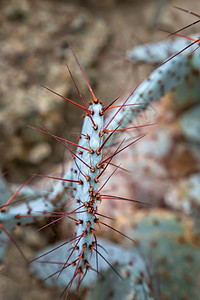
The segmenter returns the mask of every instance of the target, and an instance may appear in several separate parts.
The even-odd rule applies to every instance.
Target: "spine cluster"
[[[143,81],[123,103],[115,107],[110,105],[106,109],[102,104],[100,100],[95,97],[86,79],[84,73],[83,75],[90,90],[93,98],[88,109],[83,101],[83,107],[86,113],[76,152],[71,151],[66,145],[70,142],[57,137],[51,134],[43,128],[40,131],[50,135],[65,146],[70,151],[73,158],[73,163],[71,169],[67,171],[63,178],[56,178],[60,180],[52,192],[29,202],[13,207],[7,207],[15,196],[14,194],[1,208],[0,213],[0,234],[8,237],[11,230],[19,223],[24,224],[32,223],[39,218],[50,215],[51,212],[63,206],[71,194],[75,202],[75,209],[69,214],[75,214],[76,231],[76,235],[73,241],[73,247],[59,273],[61,273],[67,265],[74,266],[74,274],[69,285],[68,294],[75,278],[78,278],[78,287],[87,270],[91,268],[90,263],[90,259],[93,253],[98,254],[97,247],[97,241],[95,233],[95,223],[107,224],[100,221],[98,217],[98,203],[104,197],[100,193],[103,185],[99,185],[99,180],[113,157],[118,153],[122,151],[135,142],[135,141],[120,149],[121,143],[111,157],[105,158],[105,149],[113,143],[116,133],[125,130],[136,128],[137,126],[128,127],[136,116],[153,102],[159,99],[168,92],[180,86],[184,82],[193,67],[200,70],[200,59],[199,54],[196,50],[192,56],[179,55],[174,57],[154,71],[147,79]],[[159,49],[158,44],[150,50],[158,61],[165,58],[157,56],[155,49]],[[104,113],[109,108],[113,109],[112,113],[104,122]],[[147,46],[143,46],[144,57],[143,61],[148,59],[145,57],[150,54]],[[169,45],[159,44],[161,49],[165,46],[166,50],[163,55],[169,56],[168,50]],[[177,39],[177,43],[173,44],[176,49],[181,42]],[[194,47],[200,41],[195,39]],[[65,99],[71,101],[56,93],[54,93]],[[134,55],[137,56],[137,48]],[[142,53],[141,47],[138,51]],[[72,260],[75,255],[76,259]],[[191,50],[194,48],[187,48]]]
[[[101,134],[104,122],[104,117],[101,113],[102,109],[102,103],[97,99],[95,99],[90,106],[88,110],[91,118],[87,115],[85,116],[82,131],[79,140],[79,144],[82,148],[78,147],[71,171],[73,180],[79,183],[73,183],[73,197],[76,203],[77,218],[76,225],[76,236],[79,237],[75,245],[74,249],[79,252],[79,257],[81,256],[83,263],[80,263],[79,272],[82,272],[83,264],[88,266],[89,256],[93,247],[95,246],[96,240],[94,232],[94,226],[98,219],[96,215],[97,211],[97,204],[100,199],[100,196],[98,190],[98,186],[99,176],[102,169],[101,168],[102,153],[101,148],[102,139]],[[82,211],[84,213],[78,213]]]

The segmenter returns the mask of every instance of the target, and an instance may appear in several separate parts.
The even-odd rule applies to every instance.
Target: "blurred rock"
[[[52,151],[51,147],[48,143],[42,142],[44,143],[39,143],[39,144],[32,148],[28,156],[28,161],[34,164],[38,164],[42,162],[45,159],[49,157]]]
[[[70,124],[70,131],[75,125],[77,129],[81,121],[80,116],[80,110],[41,87],[42,83],[52,89],[65,96],[75,92],[71,79],[66,67],[67,62],[71,68],[76,69],[74,73],[76,82],[84,96],[88,88],[68,46],[68,40],[71,43],[85,72],[93,65],[102,49],[107,44],[109,35],[109,30],[104,21],[94,17],[86,9],[60,1],[58,5],[51,1],[35,1],[31,3],[25,0],[18,1],[7,1],[2,4],[2,13],[0,17],[1,26],[0,31],[1,38],[0,61],[0,93],[1,97],[0,104],[0,127],[1,141],[0,154],[3,158],[6,148],[6,158],[0,162],[1,167],[5,168],[8,161],[11,161],[18,157],[20,150],[18,146],[17,151],[13,150],[13,138],[21,139],[20,147],[25,148],[30,148],[36,141],[39,134],[25,126],[32,125],[36,121],[59,135],[61,128],[66,128],[69,116],[74,122]],[[43,134],[40,139],[46,140]],[[90,77],[90,73],[87,73],[87,77]],[[26,138],[25,142],[23,139],[24,135]]]
[[[46,235],[44,233],[41,237],[41,233],[35,228],[34,228],[27,226],[25,231],[23,227],[18,226],[15,230],[15,235],[18,239],[19,240],[23,241],[25,244],[33,249],[38,249],[41,247],[45,247],[48,241],[48,236],[44,236]]]
[[[30,8],[29,4],[27,0],[20,0],[16,1],[14,0],[10,0],[8,4],[6,6],[4,10],[5,15],[9,21],[14,22],[21,22],[25,20],[30,12]]]
[[[96,8],[111,8],[117,4],[118,0],[105,0],[101,1],[95,0],[87,0],[85,1],[89,4],[87,5],[90,5]],[[83,0],[84,3],[85,0]]]

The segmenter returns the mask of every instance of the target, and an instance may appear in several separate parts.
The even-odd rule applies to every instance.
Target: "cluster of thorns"
[[[97,255],[101,256],[116,273],[120,278],[121,276],[109,262],[97,249],[97,238],[95,233],[95,229],[91,227],[91,222],[87,221],[86,226],[82,234],[73,238],[59,246],[60,247],[65,244],[76,241],[76,242],[66,262],[65,262],[60,270],[46,278],[47,279],[58,273],[58,278],[64,269],[69,266],[76,266],[74,274],[64,291],[64,294],[67,290],[66,299],[67,299],[75,277],[78,275],[78,281],[76,293],[76,299],[78,294],[79,288],[82,281],[90,269],[100,274],[98,270],[98,259],[96,259],[97,270],[93,269],[89,263],[88,260],[84,259],[84,252],[87,248],[91,251],[95,251]],[[83,220],[71,218],[71,215],[78,213],[78,209],[85,208],[85,211],[93,216],[95,224],[101,224],[113,230],[132,241],[135,242],[133,239],[109,225],[99,220],[97,216],[101,216],[105,218],[113,219],[109,217],[98,213],[96,203],[106,199],[131,201],[142,204],[143,202],[111,195],[100,194],[100,191],[105,185],[117,169],[124,169],[117,165],[115,170],[98,191],[94,191],[93,187],[90,184],[89,192],[90,198],[88,202],[83,202],[79,199],[76,200],[77,203],[82,204],[81,206],[69,213],[55,212],[52,213],[44,211],[44,217],[56,217],[57,219],[42,227],[40,230],[60,220],[65,217],[68,217],[75,221],[76,226],[83,224]],[[88,82],[85,75],[71,46],[69,45],[91,93],[93,101],[88,104],[96,104],[100,103],[102,106],[102,110],[98,113],[101,117],[108,109],[119,108],[118,112],[126,106],[130,106],[135,104],[126,104],[126,100],[122,105],[113,106],[114,102],[119,98],[117,98],[109,105],[107,107],[103,106],[101,101],[95,97],[91,87]],[[43,127],[39,125],[40,129],[36,130],[49,135],[62,144],[63,144],[66,149],[69,150],[73,157],[81,160],[85,164],[76,153],[66,146],[67,143],[87,151],[92,155],[95,151],[91,148],[88,149],[77,144],[52,134]],[[114,130],[108,130],[108,127],[117,114],[117,112],[104,128],[105,129],[99,131],[99,138],[103,138],[105,134],[109,134],[107,138],[103,141],[102,145],[96,150],[96,154],[100,155],[103,148],[114,133],[139,127],[134,126],[123,128],[118,128],[120,125]],[[124,150],[143,137],[144,135],[141,136],[121,149],[119,149],[122,143],[112,155],[97,164],[95,167],[103,170],[95,178],[95,183],[99,183],[99,178],[104,172],[109,164],[115,166],[111,161],[116,155]],[[94,122],[92,116],[94,112],[88,109],[82,97],[74,80],[71,72],[68,66],[67,67],[72,78],[73,82],[82,101],[83,106],[78,104],[46,87],[45,88],[60,97],[81,108],[87,113],[84,115],[90,117],[93,125],[93,129],[97,131],[98,127]],[[45,177],[70,182],[75,182],[81,185],[84,184],[82,180],[75,181],[56,177],[35,174],[25,183],[24,183],[0,209],[1,213],[6,212],[11,202],[18,194],[25,185],[29,184],[32,179],[36,176]],[[88,235],[88,230],[94,235],[94,240],[91,245],[83,244],[81,251],[77,258],[73,262],[69,262],[72,255],[75,250],[79,250],[78,244],[82,237]],[[193,40],[194,42],[164,62],[165,63],[188,48],[195,43],[200,44],[200,39],[197,40],[178,34],[181,31],[200,22],[200,20],[198,20],[170,34],[181,36]],[[19,250],[21,254],[25,257],[21,250],[12,237],[0,222],[0,229],[6,234]],[[27,215],[16,215],[15,218],[18,219],[29,216],[33,217],[30,210]],[[59,248],[55,246],[55,248],[29,262],[32,262]],[[200,15],[186,10],[178,8],[179,9],[200,18]],[[95,172],[95,168],[93,166],[89,166],[91,173]],[[85,180],[90,181],[90,176],[85,175]],[[80,155],[83,153],[80,149],[77,153]],[[80,264],[82,260],[85,272]],[[90,138],[88,134],[84,137],[89,140]],[[56,200],[57,202],[61,195],[57,195]],[[34,218],[41,217],[38,213]],[[148,125],[138,126],[140,127],[149,126],[149,123]]]

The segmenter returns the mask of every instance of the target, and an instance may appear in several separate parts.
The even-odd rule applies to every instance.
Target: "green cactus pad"
[[[125,265],[120,265],[115,267],[120,274],[123,278],[123,280],[119,277],[110,269],[101,276],[98,281],[93,288],[87,295],[87,300],[94,300],[92,299],[98,300],[103,299],[112,300],[131,299],[144,300],[148,300],[155,299],[150,296],[150,290],[147,284],[147,278],[145,278],[144,274],[138,271],[138,268],[133,261],[133,264]]]
[[[185,217],[183,218],[178,218],[174,213],[157,210],[157,211],[146,214],[138,223],[132,234],[139,242],[138,250],[143,253],[150,263],[153,276],[154,285],[160,290],[161,295],[161,299],[199,299],[199,290],[200,274],[199,270],[200,266],[200,250],[193,234],[191,220]]]

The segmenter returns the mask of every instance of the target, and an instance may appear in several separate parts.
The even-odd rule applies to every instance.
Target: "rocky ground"
[[[33,173],[49,173],[62,165],[63,157],[63,151],[57,143],[50,138],[28,127],[39,123],[55,134],[71,140],[76,138],[75,133],[79,132],[82,120],[80,110],[41,87],[44,85],[80,103],[65,64],[69,65],[84,98],[89,100],[90,96],[80,71],[76,64],[67,42],[71,43],[88,78],[94,89],[95,93],[103,102],[108,103],[118,96],[125,97],[153,68],[149,66],[132,67],[125,59],[125,51],[135,45],[151,41],[157,41],[165,38],[166,34],[156,28],[173,31],[196,20],[192,15],[182,13],[171,6],[175,5],[200,12],[200,6],[197,0],[190,2],[186,0],[182,1],[168,1],[161,11],[159,18],[155,20],[155,14],[157,7],[157,1],[138,1],[102,0],[100,5],[95,0],[81,1],[51,1],[5,0],[0,3],[1,14],[0,19],[1,26],[0,31],[1,47],[0,52],[0,92],[1,96],[0,105],[0,167],[2,171],[7,171],[6,177],[8,181],[22,183]],[[135,196],[146,198],[150,195],[154,206],[164,206],[171,201],[171,195],[165,191],[170,184],[176,197],[181,192],[176,188],[182,185],[183,179],[190,183],[190,178],[184,179],[199,171],[199,157],[196,150],[188,150],[181,137],[180,129],[175,122],[177,114],[173,112],[169,96],[166,107],[168,114],[165,119],[159,117],[160,126],[156,133],[151,132],[148,145],[153,153],[146,155],[144,150],[147,146],[143,144],[134,150],[135,155],[133,161],[141,170],[133,180],[135,189],[127,187],[125,179],[122,197],[126,189],[126,198]],[[5,261],[1,266],[0,283],[1,299],[32,299],[54,299],[59,293],[46,288],[28,275],[28,267],[21,258],[16,248],[11,245],[8,250]],[[55,240],[56,232],[49,231],[49,238],[44,234],[37,233],[35,228],[19,228],[16,233],[18,243],[30,259],[38,249]],[[155,138],[155,133],[158,141],[160,134],[164,136],[170,150],[156,156],[154,149],[159,146],[152,143]],[[146,172],[145,166],[140,166],[137,158],[142,148],[143,159],[150,168],[150,173],[155,175],[153,183],[140,180]],[[120,206],[113,210],[113,216],[120,218],[121,228],[125,225],[124,214],[130,215],[130,206],[124,208]],[[162,183],[157,194],[151,192],[152,185],[157,186],[159,178]],[[156,110],[164,115],[163,108],[158,104]],[[198,32],[198,27],[193,27],[190,32]],[[178,144],[177,151],[170,152]],[[174,186],[174,180],[178,180],[178,186]],[[160,197],[164,192],[167,197]],[[157,21],[157,27],[152,26]],[[64,157],[69,158],[67,153]]]

